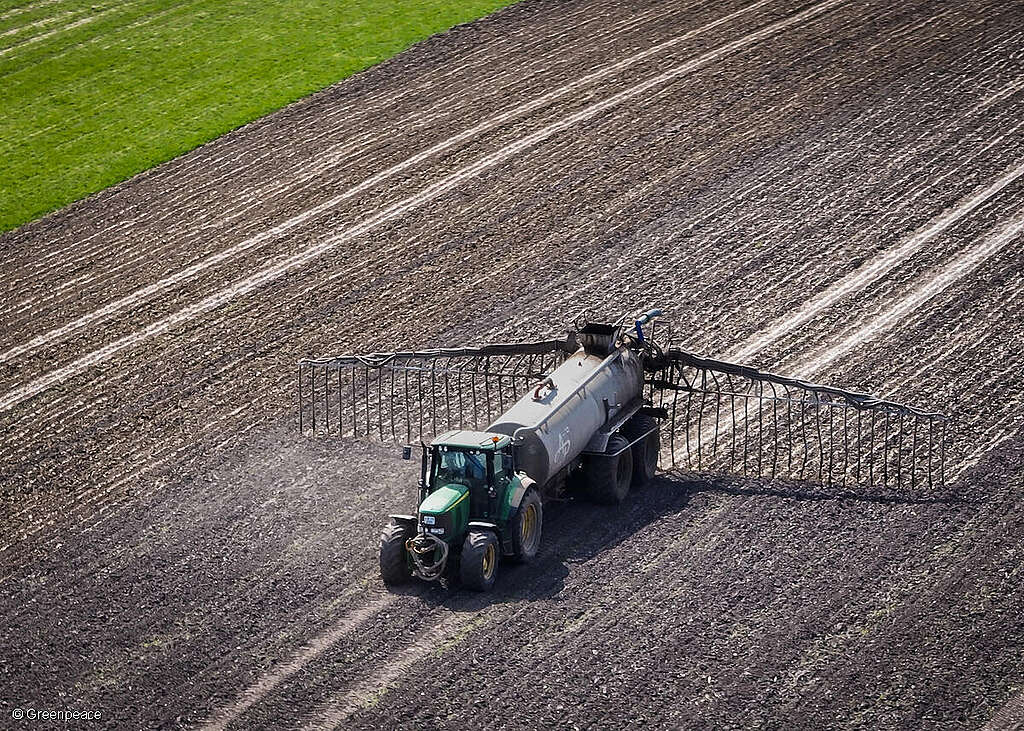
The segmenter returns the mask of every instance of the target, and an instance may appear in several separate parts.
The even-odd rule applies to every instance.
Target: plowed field
[[[101,710],[91,727],[320,728],[1017,728],[1024,724],[1024,350],[1024,6],[1014,2],[527,1],[419,44],[402,55],[105,192],[0,237],[0,618],[0,726],[19,708]],[[504,571],[491,596],[434,585],[388,593],[376,578],[377,539],[385,514],[413,507],[416,474],[391,448],[300,437],[294,422],[294,363],[304,356],[556,335],[581,309],[615,313],[664,306],[691,350],[950,412],[960,441],[949,494],[900,497],[769,482],[668,473],[615,510],[574,502],[547,505],[540,560]]]

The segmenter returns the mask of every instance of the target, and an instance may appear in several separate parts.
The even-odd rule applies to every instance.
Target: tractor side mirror
[[[411,460],[412,450],[412,445],[407,445],[402,447],[402,460]]]

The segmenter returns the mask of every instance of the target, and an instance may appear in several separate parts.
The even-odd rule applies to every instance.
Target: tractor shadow
[[[563,590],[572,565],[586,562],[623,542],[640,530],[664,516],[678,513],[686,508],[692,492],[686,483],[674,478],[659,477],[644,487],[633,491],[622,504],[615,506],[595,505],[579,499],[571,499],[549,502],[544,505],[544,531],[540,553],[533,562],[524,565],[502,562],[496,585],[491,592],[482,594],[462,589],[457,578],[446,579],[443,584],[402,588],[397,593],[418,595],[423,601],[459,612],[473,612],[494,604],[555,599]]]
[[[929,495],[920,491],[916,494],[892,490],[823,486],[805,482],[728,477],[717,475],[667,472],[642,488],[633,490],[620,506],[595,505],[580,499],[549,502],[544,505],[544,534],[540,554],[532,563],[521,566],[503,561],[496,585],[491,592],[482,594],[463,589],[456,578],[449,578],[440,584],[416,585],[400,589],[396,593],[419,596],[423,602],[458,612],[474,612],[494,604],[557,600],[574,565],[584,563],[619,545],[661,518],[683,512],[694,497],[704,493],[730,495],[739,497],[812,501],[835,501],[841,504],[871,503],[887,505],[935,505],[939,506],[976,505],[983,501],[946,492]]]

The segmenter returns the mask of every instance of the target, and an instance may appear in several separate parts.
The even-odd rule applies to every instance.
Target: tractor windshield
[[[433,462],[433,469],[432,490],[445,485],[455,483],[463,484],[472,489],[486,486],[487,479],[486,456],[478,450],[460,450],[439,445],[436,449]]]

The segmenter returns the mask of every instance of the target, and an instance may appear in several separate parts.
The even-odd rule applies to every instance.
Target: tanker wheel
[[[542,531],[543,511],[541,500],[535,488],[529,488],[524,495],[515,514],[509,523],[509,533],[512,544],[512,559],[523,564],[529,562],[538,554]]]
[[[591,501],[604,504],[618,504],[628,495],[633,474],[633,454],[627,439],[620,434],[615,434],[610,437],[604,455],[588,455],[584,468],[587,480],[586,485],[586,494]]]
[[[380,571],[382,580],[388,585],[397,585],[410,581],[412,574],[405,542],[416,534],[411,526],[404,525],[395,521],[390,521],[385,527],[380,538]]]
[[[657,471],[660,449],[660,431],[658,422],[654,417],[639,415],[631,419],[623,428],[623,433],[630,442],[639,439],[632,447],[633,455],[633,474],[632,483],[635,487],[644,485],[654,478]]]
[[[500,554],[498,541],[495,535],[489,531],[476,531],[468,534],[464,542],[460,562],[460,575],[462,584],[468,588],[478,591],[489,591],[494,585],[497,574],[497,566]]]

